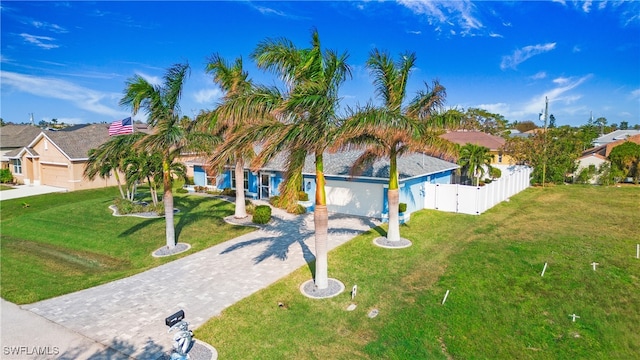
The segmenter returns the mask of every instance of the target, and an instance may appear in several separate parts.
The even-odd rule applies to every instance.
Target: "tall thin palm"
[[[252,167],[256,167],[280,153],[286,154],[286,165],[284,186],[281,190],[282,196],[289,206],[295,206],[296,194],[302,181],[302,171],[307,155],[312,154],[315,160],[316,176],[316,188],[314,218],[316,251],[315,284],[320,290],[328,287],[327,243],[328,231],[328,215],[326,203],[325,182],[323,170],[323,153],[332,141],[332,136],[339,122],[336,112],[339,104],[338,91],[339,87],[352,73],[346,62],[347,54],[339,55],[331,50],[322,51],[318,32],[313,30],[310,48],[297,48],[288,38],[268,39],[258,44],[252,55],[260,68],[275,72],[287,84],[284,92],[274,87],[254,86],[248,94],[229,100],[221,110],[227,116],[245,116],[250,115],[262,121],[251,126],[242,134],[238,134],[227,142],[227,146],[247,142],[261,141],[262,149],[252,162]]]
[[[222,101],[245,94],[251,89],[252,83],[248,78],[248,74],[243,68],[242,58],[236,58],[232,65],[218,54],[214,54],[210,58],[205,70],[213,76],[213,80],[225,92],[225,96]],[[235,218],[243,218],[247,216],[245,204],[244,181],[244,170],[245,160],[253,159],[254,155],[253,144],[249,143],[239,145],[231,159],[224,158],[220,156],[214,156],[211,162],[211,166],[219,168],[231,162],[235,162],[236,195],[235,204]],[[252,117],[221,117],[215,116],[210,116],[213,133],[218,136],[229,137],[235,133],[245,131],[247,127],[252,121]],[[214,154],[218,155],[221,153],[214,150]]]
[[[452,154],[455,150],[454,145],[438,137],[438,131],[445,128],[451,118],[439,115],[438,111],[442,107],[446,94],[445,88],[436,81],[430,86],[426,84],[426,90],[418,91],[415,97],[405,106],[408,79],[416,60],[415,53],[404,53],[398,61],[394,61],[387,53],[374,49],[366,63],[373,77],[376,94],[384,101],[382,106],[366,106],[352,114],[339,132],[337,146],[349,146],[364,147],[365,151],[354,164],[352,172],[357,173],[379,158],[389,158],[388,204],[389,226],[387,234],[387,241],[400,241],[399,218],[399,175],[397,159],[405,153],[418,151],[432,155]]]
[[[493,157],[490,153],[490,150],[484,146],[468,143],[461,147],[460,152],[460,156],[458,160],[458,165],[465,169],[467,176],[475,178],[475,185],[479,186],[479,180],[486,172],[491,170],[491,164]]]
[[[162,85],[155,85],[150,83],[138,74],[126,81],[125,96],[121,99],[120,104],[131,108],[133,116],[142,110],[148,115],[148,123],[154,128],[154,132],[141,139],[138,146],[152,153],[159,153],[162,157],[163,191],[163,201],[165,210],[166,232],[166,244],[168,248],[172,248],[176,245],[174,218],[174,199],[172,189],[173,182],[172,169],[174,163],[180,152],[188,148],[190,144],[194,142],[190,135],[190,128],[185,126],[185,122],[180,116],[179,100],[181,98],[184,82],[189,72],[189,64],[175,64],[166,71]]]

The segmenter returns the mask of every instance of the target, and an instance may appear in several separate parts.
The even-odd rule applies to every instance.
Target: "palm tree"
[[[213,81],[221,87],[225,92],[225,99],[232,97],[237,97],[248,92],[251,88],[252,84],[248,78],[248,74],[243,68],[242,58],[238,58],[231,64],[227,62],[218,54],[214,54],[210,58],[205,70],[213,75]],[[235,218],[244,218],[247,216],[245,202],[245,195],[243,186],[244,182],[244,170],[245,160],[251,160],[255,155],[252,142],[240,145],[230,159],[215,155],[211,162],[211,166],[215,168],[221,168],[225,165],[231,162],[235,162],[236,195],[235,202]],[[243,117],[217,117],[214,113],[207,117],[214,130],[213,133],[220,136],[227,137],[231,136],[234,132],[245,131],[247,126],[251,123],[251,118]]]
[[[421,90],[405,107],[406,89],[410,73],[416,61],[415,53],[404,53],[396,63],[387,53],[374,49],[366,63],[373,75],[376,94],[382,99],[383,105],[378,107],[369,105],[351,115],[345,123],[338,136],[337,146],[365,148],[363,153],[355,162],[351,173],[358,173],[380,158],[389,158],[389,170],[388,197],[389,228],[386,239],[391,242],[401,241],[399,226],[399,173],[397,165],[397,158],[408,152],[420,152],[439,156],[453,153],[455,148],[453,144],[439,137],[439,131],[459,118],[454,116],[441,116],[437,111],[442,107],[446,94],[445,88],[436,81],[430,86],[426,84],[426,90]]]
[[[479,180],[485,173],[485,167],[490,172],[492,168],[491,164],[493,157],[490,153],[489,149],[483,146],[470,143],[468,143],[460,148],[460,156],[457,163],[463,168],[468,176],[476,178],[476,186],[479,186]]]
[[[250,116],[261,121],[226,141],[227,153],[230,146],[261,141],[261,150],[252,162],[252,168],[257,168],[277,154],[286,153],[286,165],[284,185],[281,189],[282,197],[288,205],[288,211],[296,206],[297,195],[302,177],[302,171],[307,155],[312,154],[315,160],[316,178],[315,210],[314,215],[316,258],[315,269],[315,284],[318,289],[326,289],[328,285],[327,244],[328,228],[328,213],[326,203],[325,182],[323,170],[323,153],[332,141],[332,136],[339,122],[336,112],[339,103],[338,92],[339,87],[352,73],[346,62],[347,54],[340,55],[330,50],[322,51],[318,31],[313,30],[310,48],[298,48],[289,40],[284,38],[263,40],[251,55],[260,68],[275,72],[287,84],[284,93],[275,87],[255,86],[246,94],[228,99],[225,105],[219,109],[221,115],[232,117],[245,117]]]
[[[167,70],[161,85],[155,85],[138,75],[127,80],[124,97],[120,100],[120,104],[131,108],[132,115],[136,115],[141,109],[148,115],[148,122],[154,129],[154,133],[144,136],[137,145],[148,152],[162,154],[163,204],[165,209],[166,233],[166,246],[170,249],[176,245],[174,219],[174,201],[172,189],[173,181],[173,171],[177,158],[181,152],[204,144],[206,140],[203,134],[192,132],[194,122],[186,121],[180,115],[179,101],[181,97],[184,83],[189,71],[189,64],[175,64]]]
[[[114,136],[97,148],[90,151],[88,160],[83,175],[90,180],[94,180],[96,176],[104,179],[114,174],[122,199],[131,199],[133,195],[132,189],[127,185],[126,196],[122,186],[123,184],[120,178],[120,173],[124,173],[126,160],[132,155],[131,150],[134,144],[142,138],[143,134],[139,133]]]

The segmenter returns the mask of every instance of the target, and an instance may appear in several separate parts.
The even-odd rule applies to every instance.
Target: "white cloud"
[[[140,72],[136,72],[136,76],[137,75],[141,77],[150,84],[156,86],[158,86],[162,84],[162,80],[161,78],[157,76],[153,76]]]
[[[553,80],[553,83],[557,85],[556,87],[541,94],[534,96],[528,103],[523,106],[523,111],[528,114],[536,114],[540,112],[540,110],[544,108],[545,101],[545,97],[549,99],[550,102],[567,105],[572,104],[579,100],[583,96],[579,94],[568,94],[569,91],[573,90],[592,77],[592,75],[591,74],[578,78],[558,78]]]
[[[593,2],[589,0],[582,2],[582,9],[585,13],[589,13],[591,9],[592,3]]]
[[[255,10],[256,9],[263,14],[268,15],[274,15],[286,17],[287,15],[284,13],[280,11],[270,8],[262,6],[254,6]]]
[[[553,79],[552,82],[559,85],[565,84],[569,82],[571,80],[568,78],[558,77],[560,78]]]
[[[25,33],[21,33],[20,36],[27,42],[35,45],[41,48],[49,50],[50,49],[57,48],[60,46],[55,44],[51,43],[56,39],[51,37],[45,36],[38,36]]]
[[[439,32],[442,24],[461,28],[460,31],[451,30],[450,33],[454,34],[458,32],[463,35],[470,35],[475,31],[484,27],[481,21],[477,18],[475,5],[470,1],[466,0],[458,1],[443,1],[421,0],[397,0],[398,4],[407,8],[417,15],[425,15],[429,24],[434,26],[435,30]]]
[[[200,104],[211,104],[222,96],[222,91],[216,88],[214,89],[203,89],[193,94],[193,96],[196,102]]]
[[[411,34],[420,35],[421,33],[421,31],[412,30],[408,30],[407,33]]]
[[[547,76],[546,72],[542,71],[539,72],[530,77],[533,80],[538,80],[546,78]]]
[[[503,38],[504,36],[500,34],[494,33],[493,32],[489,34],[490,37],[499,38]]]
[[[113,102],[121,96],[119,93],[106,93],[86,88],[64,80],[53,78],[46,78],[4,71],[0,71],[0,76],[3,86],[11,87],[19,91],[46,98],[56,99],[66,101],[81,109],[98,114],[114,117],[119,117],[127,113],[120,110],[116,109],[104,104],[105,101]]]
[[[39,29],[47,30],[52,32],[59,33],[68,33],[68,31],[64,28],[56,24],[52,24],[44,22],[33,20],[32,22],[31,20],[31,25]]]
[[[638,89],[632,90],[630,94],[632,98],[640,98],[640,88]]]
[[[526,46],[520,49],[515,50],[513,54],[509,56],[504,56],[500,65],[501,69],[504,70],[509,68],[516,69],[518,65],[534,56],[553,50],[556,46],[556,42],[553,43],[541,44]]]

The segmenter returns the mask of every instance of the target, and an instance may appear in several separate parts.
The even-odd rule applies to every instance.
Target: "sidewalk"
[[[197,328],[229,306],[274,282],[314,259],[313,213],[297,217],[274,208],[273,218],[269,226],[137,275],[74,293],[21,307],[94,341],[141,360],[157,359],[171,349],[171,337],[164,323],[165,318],[179,310],[184,310],[191,329]],[[333,249],[372,227],[378,225],[369,219],[335,214],[330,214],[329,227],[329,249]],[[50,342],[37,343],[32,335],[29,346],[58,346],[67,348],[60,356],[51,358],[112,358],[90,343],[76,343],[69,345],[57,343],[55,338],[45,338]],[[48,330],[39,326],[14,326],[7,331],[3,324],[2,333],[3,345],[21,344],[18,336]]]

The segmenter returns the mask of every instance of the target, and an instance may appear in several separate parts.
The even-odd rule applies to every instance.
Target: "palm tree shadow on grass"
[[[224,202],[213,197],[201,196],[184,196],[182,197],[176,197],[176,202],[181,209],[185,209],[178,215],[178,220],[175,226],[176,242],[179,242],[180,234],[185,227],[204,218],[215,218],[220,220],[220,223],[223,223],[223,217],[233,214],[233,210],[224,209]],[[205,208],[202,205],[206,202],[210,202],[211,206]],[[202,206],[202,208],[197,208]]]
[[[233,213],[233,210],[223,209],[224,201],[216,200],[212,197],[202,197],[186,196],[184,197],[176,197],[176,208],[181,210],[176,214],[177,222],[175,225],[176,243],[179,242],[180,235],[183,229],[190,224],[198,221],[204,217],[209,217],[218,218],[222,222],[224,217]],[[147,218],[120,233],[120,238],[132,235],[158,221],[164,222],[165,218]],[[208,208],[196,209],[207,201],[211,201],[214,211]]]
[[[271,221],[268,226],[261,230],[266,236],[237,243],[230,246],[221,252],[221,254],[227,254],[246,247],[265,244],[267,245],[266,249],[252,259],[254,264],[258,264],[270,258],[274,258],[283,261],[288,259],[291,247],[296,243],[300,245],[302,251],[302,255],[313,277],[315,277],[315,256],[305,241],[310,238],[312,239],[315,232],[312,225],[310,228],[304,224],[306,221],[313,220],[313,215],[304,215],[291,220],[285,220],[275,217]],[[347,228],[337,228],[329,226],[328,236],[337,235],[347,233],[352,233],[355,229]],[[357,219],[370,228],[375,228],[377,225],[370,219],[362,217]],[[339,214],[333,214],[329,216],[329,220],[338,220],[342,218],[354,218],[356,217]]]

